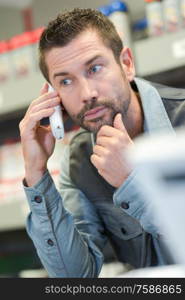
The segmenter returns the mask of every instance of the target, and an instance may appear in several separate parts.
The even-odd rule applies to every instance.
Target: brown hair
[[[104,43],[108,48],[112,49],[115,58],[118,63],[120,55],[123,45],[121,40],[112,22],[104,15],[100,11],[92,9],[84,9],[76,8],[71,11],[68,11],[58,15],[57,18],[49,22],[48,26],[46,27],[41,36],[39,46],[39,62],[40,70],[48,82],[49,80],[48,75],[48,71],[47,66],[45,62],[45,52],[48,51],[54,47],[61,47],[66,45],[76,37],[82,32],[88,29],[94,29],[98,32]]]

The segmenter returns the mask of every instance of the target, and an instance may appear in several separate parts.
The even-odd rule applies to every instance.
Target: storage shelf
[[[185,66],[185,30],[182,30],[175,33],[171,33],[165,34],[159,37],[155,37],[142,40],[138,41],[134,43],[133,49],[135,60],[137,75],[142,77],[162,72],[175,69],[179,67]]]
[[[150,75],[155,74],[169,70],[175,69],[179,67],[185,66],[185,29],[179,31],[175,33],[171,33],[165,34],[159,37],[155,37],[142,40],[134,42],[132,48],[133,53],[136,67],[136,75],[143,77]],[[22,79],[12,80],[6,83],[0,85],[0,116],[10,112],[20,109],[26,108],[34,98],[38,97],[41,87],[44,82],[44,78],[39,71],[37,71]]]
[[[41,88],[43,83],[44,83],[44,79],[40,72],[34,72],[28,76],[27,77],[15,80],[11,80],[6,83],[7,84],[0,85],[0,115],[2,115],[20,109],[22,109],[28,106],[34,98],[38,97]]]

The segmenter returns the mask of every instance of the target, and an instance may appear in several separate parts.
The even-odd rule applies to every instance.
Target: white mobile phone
[[[50,124],[53,135],[56,139],[62,139],[64,136],[64,126],[63,121],[62,110],[60,105],[58,105],[53,108],[55,108],[55,112],[49,117]],[[50,92],[54,91],[53,87],[49,84],[48,92]]]

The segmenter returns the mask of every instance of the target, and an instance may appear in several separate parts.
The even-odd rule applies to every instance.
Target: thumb
[[[122,116],[121,113],[117,113],[119,114],[116,114],[115,119],[114,117],[113,127],[120,130],[125,132],[126,129],[125,128],[124,124],[122,120]]]

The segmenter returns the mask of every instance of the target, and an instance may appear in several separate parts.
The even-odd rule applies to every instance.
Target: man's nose
[[[85,103],[86,103],[93,100],[93,101],[97,99],[98,97],[98,93],[96,85],[89,79],[85,79],[85,77],[82,81],[81,79],[80,88],[80,97],[82,102]]]

